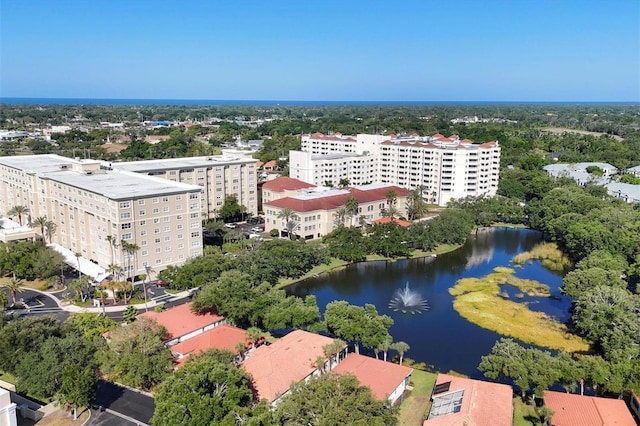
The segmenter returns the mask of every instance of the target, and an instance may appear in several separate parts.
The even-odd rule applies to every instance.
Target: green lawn
[[[535,412],[534,405],[532,404],[525,404],[519,396],[514,396],[514,413],[513,426],[529,426],[536,425],[540,424],[539,419]]]
[[[15,384],[16,380],[15,376],[11,375],[13,374],[2,372],[4,371],[0,371],[0,380],[13,384]]]
[[[412,374],[411,381],[413,389],[409,397],[404,400],[400,406],[400,411],[398,417],[400,425],[407,426],[421,426],[425,416],[425,412],[429,404],[433,388],[436,380],[437,374],[418,370],[414,370]]]

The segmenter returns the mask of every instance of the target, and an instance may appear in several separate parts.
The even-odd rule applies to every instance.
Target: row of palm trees
[[[40,234],[43,240],[48,239],[50,244],[57,227],[53,221],[48,220],[46,216],[41,216],[29,221],[28,225],[34,228],[40,228]],[[7,212],[7,217],[17,217],[21,227],[23,224],[23,217],[29,215],[29,207],[21,205],[16,205]]]

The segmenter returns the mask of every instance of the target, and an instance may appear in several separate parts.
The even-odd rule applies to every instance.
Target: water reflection
[[[412,349],[405,356],[433,365],[440,371],[454,370],[478,378],[483,377],[476,369],[482,355],[488,354],[496,340],[500,338],[498,334],[478,327],[459,316],[452,306],[453,298],[447,291],[459,278],[484,276],[498,266],[511,266],[510,261],[517,253],[528,250],[541,241],[541,234],[531,230],[498,228],[471,236],[464,246],[453,252],[441,255],[436,258],[426,258],[388,262],[375,262],[355,264],[336,272],[319,276],[290,287],[287,291],[301,296],[312,294],[316,296],[320,308],[323,312],[327,303],[336,300],[346,300],[352,304],[363,305],[368,302],[377,306],[379,312],[391,316],[395,322],[390,331],[395,341],[406,341]],[[531,309],[548,313],[563,322],[568,319],[569,300],[558,293],[558,288],[561,284],[561,277],[542,268],[537,261],[515,268],[517,277],[537,280],[550,286],[552,295],[557,295],[558,299],[540,298],[530,305]],[[420,315],[407,315],[388,306],[398,288],[404,288],[408,281],[410,288],[428,302],[429,310]]]

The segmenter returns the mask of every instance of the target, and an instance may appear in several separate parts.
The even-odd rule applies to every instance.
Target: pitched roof
[[[316,369],[314,364],[318,356],[324,357],[323,346],[334,342],[331,338],[300,330],[294,330],[269,346],[265,345],[256,348],[242,364],[244,368],[251,376],[259,399],[265,399],[271,402],[288,391],[291,385],[302,380],[313,373]]]
[[[193,313],[190,309],[192,303],[187,303],[172,308],[162,312],[148,311],[139,316],[155,320],[167,330],[167,340],[175,339],[197,330],[224,320],[224,317],[218,315],[211,312],[200,314]]]
[[[237,354],[236,347],[238,343],[246,343],[248,339],[245,330],[227,324],[223,324],[206,331],[192,338],[183,341],[171,347],[171,351],[181,355],[196,354],[213,348],[223,350],[229,350]]]
[[[369,203],[375,201],[386,201],[386,194],[391,190],[395,191],[398,197],[405,197],[411,192],[403,187],[391,186],[378,187],[369,189],[348,188],[348,192],[326,196],[300,197],[286,197],[265,203],[265,206],[271,206],[281,208],[290,208],[296,212],[309,212],[321,210],[325,210],[329,211],[337,209],[345,205],[347,199],[352,196],[356,198],[359,204]]]
[[[635,422],[625,402],[622,400],[581,395],[550,391],[544,391],[544,399],[545,405],[555,412],[552,418],[552,424],[555,426],[602,426],[606,425],[615,426],[634,426]]]
[[[445,397],[457,391],[464,390],[460,410],[456,412],[425,420],[422,426],[457,426],[465,424],[474,425],[511,426],[513,416],[512,387],[508,385],[464,378],[443,374],[439,374],[436,381],[436,386],[450,382],[448,391],[432,396],[432,400],[441,396]]]
[[[268,181],[263,184],[263,190],[266,189],[276,192],[282,192],[286,190],[295,190],[307,188],[312,188],[317,186],[297,179],[284,176],[282,176],[275,179]]]
[[[390,217],[385,217],[371,221],[376,224],[383,224],[390,223],[392,222],[397,224],[402,227],[407,227],[411,225],[411,223],[406,221],[395,218],[391,219]]]
[[[333,369],[333,372],[340,374],[350,373],[356,376],[358,380],[361,384],[370,388],[374,396],[379,400],[386,400],[400,384],[412,373],[413,369],[393,363],[354,353],[350,353],[344,360]]]
[[[277,162],[275,160],[271,160],[267,162],[266,162],[263,167],[265,168],[269,167],[273,167],[277,166]]]

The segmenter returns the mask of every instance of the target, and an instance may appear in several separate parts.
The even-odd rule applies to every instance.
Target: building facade
[[[380,182],[411,189],[422,186],[424,190],[423,196],[431,203],[445,205],[452,199],[484,195],[494,196],[497,191],[500,163],[500,147],[498,141],[476,144],[469,140],[461,140],[455,135],[447,138],[442,135],[422,136],[416,134],[397,136],[359,134],[355,137],[316,134],[302,136],[302,151],[290,151],[290,176],[317,185],[338,185],[341,180],[346,180],[353,185],[361,185],[373,182]]]
[[[226,197],[231,195],[235,196],[239,204],[245,206],[247,212],[256,215],[258,211],[258,204],[256,163],[255,159],[237,157],[233,156],[203,156],[181,158],[112,163],[112,167],[119,170],[125,170],[187,184],[200,186],[202,190],[202,207],[201,211],[203,219],[213,218],[223,205]]]
[[[150,268],[156,273],[170,265],[179,265],[188,259],[202,254],[201,191],[201,186],[182,183],[108,167],[99,161],[72,159],[51,154],[24,156],[0,157],[0,212],[5,214],[15,206],[26,206],[28,211],[24,220],[30,222],[37,217],[44,217],[54,225],[42,237],[49,243],[55,243],[107,269],[110,264],[118,265],[128,274],[143,274]],[[137,250],[126,251],[122,241],[137,246]]]
[[[391,191],[395,192],[396,197],[396,207],[402,215],[406,214],[405,208],[409,190],[392,185],[384,184],[368,184],[370,185],[357,186],[346,189],[329,189],[325,188],[301,190],[298,194],[274,200],[264,204],[265,220],[265,233],[275,229],[284,235],[292,228],[292,233],[301,238],[306,239],[320,238],[335,229],[340,223],[336,216],[336,212],[346,204],[347,199],[354,197],[358,202],[358,211],[355,215],[345,217],[343,224],[348,225],[357,225],[362,221],[369,224],[383,216],[383,211],[389,207],[387,201],[387,194]],[[280,213],[285,209],[290,209],[293,213],[293,227],[288,227],[286,219]]]

